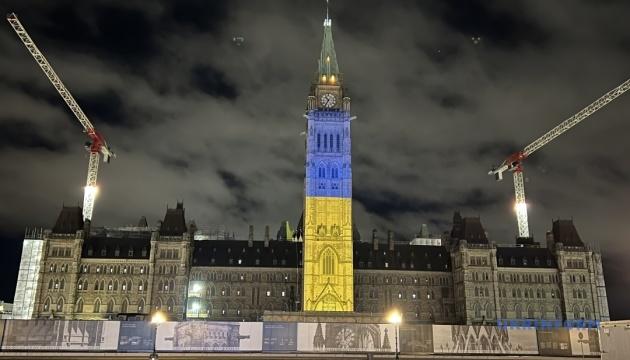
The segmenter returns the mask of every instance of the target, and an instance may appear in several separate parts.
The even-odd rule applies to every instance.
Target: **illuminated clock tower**
[[[324,34],[317,72],[307,101],[305,182],[304,257],[303,311],[353,311],[353,250],[352,227],[352,184],[350,118],[350,98],[346,96],[343,86],[343,77],[339,70],[332,37],[331,20],[327,16],[324,22]]]

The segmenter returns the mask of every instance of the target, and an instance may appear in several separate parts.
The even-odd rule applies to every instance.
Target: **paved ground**
[[[311,359],[315,360],[330,359],[372,359],[377,360],[394,359],[394,355],[374,355],[371,357],[365,354],[274,354],[248,353],[223,354],[211,353],[161,353],[158,358],[171,360],[184,359],[226,359],[257,358],[269,360],[282,359]],[[0,359],[95,359],[148,359],[149,353],[77,353],[43,352],[39,353],[33,352],[0,352]],[[517,359],[521,360],[526,359],[549,360],[568,360],[573,358],[561,357],[529,356],[521,356],[499,355],[501,356],[477,355],[401,355],[399,359],[410,360],[417,359],[428,360],[432,359],[441,360],[471,360],[475,359],[480,360],[513,360]],[[599,357],[586,357],[592,359],[599,359]]]

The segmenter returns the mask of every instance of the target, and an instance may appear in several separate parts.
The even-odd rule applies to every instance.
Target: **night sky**
[[[95,226],[134,225],[143,214],[152,225],[162,218],[166,208],[183,199],[188,219],[205,229],[221,225],[245,239],[248,224],[255,225],[257,237],[262,238],[265,223],[275,232],[283,219],[295,225],[303,208],[304,107],[321,45],[325,1],[187,1],[157,2],[127,1],[2,1],[2,13],[15,12],[94,124],[106,137],[119,158],[100,167],[99,180],[101,187],[94,214]],[[517,232],[511,175],[498,184],[486,171],[630,76],[630,3],[626,1],[332,1],[330,9],[337,55],[352,102],[353,121],[354,218],[364,240],[370,237],[371,229],[394,230],[399,240],[409,240],[424,222],[434,234],[450,229],[453,211],[461,210],[464,216],[480,216],[491,240],[501,244],[513,243]],[[52,227],[62,205],[80,204],[87,167],[86,139],[79,124],[5,20],[0,27],[0,267],[3,274],[0,299],[12,301],[25,226]],[[630,94],[626,94],[531,157],[525,164],[530,226],[536,240],[543,242],[554,218],[573,219],[583,240],[602,251],[612,318],[630,318],[630,281],[628,216],[630,205],[629,129]],[[245,38],[239,46],[232,38]]]

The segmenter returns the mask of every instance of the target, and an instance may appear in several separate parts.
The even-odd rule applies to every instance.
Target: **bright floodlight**
[[[389,313],[387,317],[387,321],[392,324],[400,324],[402,321],[402,315],[396,308]]]
[[[524,203],[519,203],[515,204],[514,208],[516,212],[523,212],[527,210],[527,204],[523,202]]]
[[[201,291],[201,285],[196,283],[196,284],[193,285],[193,292],[197,292]]]
[[[99,190],[98,186],[87,186],[86,185],[85,190],[86,195],[89,195],[93,197],[96,196]]]
[[[166,321],[166,317],[165,316],[162,312],[158,311],[154,313],[151,319],[151,323],[157,325],[158,325],[165,322]]]

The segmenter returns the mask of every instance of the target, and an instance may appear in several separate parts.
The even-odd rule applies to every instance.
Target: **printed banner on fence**
[[[565,328],[552,328],[550,329],[537,329],[537,336],[540,355],[551,356],[572,356],[570,337],[569,334],[569,329]]]
[[[120,321],[82,321],[74,320],[70,321],[62,320],[9,320],[6,324],[2,347],[5,350],[53,350],[76,351],[117,350]]]
[[[309,352],[394,352],[396,337],[395,326],[390,324],[355,324],[333,323],[298,323],[298,351]]]
[[[146,321],[124,321],[120,323],[120,328],[118,346],[118,350],[124,352],[151,352],[154,348],[154,333],[155,327]]]
[[[581,356],[600,355],[599,336],[597,329],[575,328],[571,328],[569,332],[571,343],[572,355],[577,356]]]
[[[435,325],[433,328],[434,353],[489,354],[538,354],[536,331],[534,328],[511,328],[490,326],[474,325]]]
[[[160,351],[198,351],[221,352],[253,352],[262,350],[262,322],[220,322],[198,321],[188,321],[186,322],[168,322],[161,324],[157,327],[156,345],[156,349]]]
[[[263,325],[263,351],[268,351],[272,352],[277,351],[297,351],[297,323],[271,322],[265,322]]]
[[[399,329],[400,337],[400,352],[405,353],[433,353],[433,342],[432,325],[418,325],[402,324]]]

